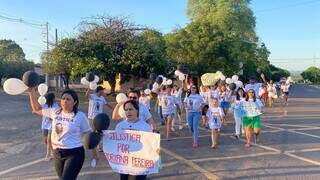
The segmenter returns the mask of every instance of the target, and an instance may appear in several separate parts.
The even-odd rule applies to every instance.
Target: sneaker
[[[246,143],[245,146],[247,148],[249,148],[251,145],[248,143]]]
[[[234,134],[234,136],[238,141],[239,139],[239,135]]]
[[[97,164],[97,160],[96,159],[92,159],[90,164],[92,168],[95,168]]]
[[[44,159],[44,161],[50,161],[53,157],[51,155],[47,155]]]
[[[182,130],[183,128],[183,126],[181,125],[179,125],[179,130]]]

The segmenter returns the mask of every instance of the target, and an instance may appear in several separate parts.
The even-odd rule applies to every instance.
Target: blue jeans
[[[188,115],[188,123],[191,131],[193,135],[193,137],[194,143],[198,144],[198,142],[199,128],[198,130],[199,123],[201,116],[201,112],[189,112]]]
[[[160,123],[164,123],[164,120],[162,112],[162,107],[160,106],[158,106],[158,113],[160,117]]]

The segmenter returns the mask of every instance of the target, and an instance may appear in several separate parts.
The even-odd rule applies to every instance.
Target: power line
[[[0,14],[0,19],[11,22],[21,23],[27,25],[34,27],[38,27],[39,28],[40,26],[41,30],[44,26],[45,28],[45,24],[42,24],[29,21],[26,20],[21,18],[15,18]]]
[[[290,8],[294,7],[301,6],[314,3],[320,2],[320,0],[309,0],[311,1],[306,1],[302,2],[289,5],[285,6],[278,7],[267,9],[260,10],[256,11],[256,13],[260,13],[274,11],[284,9]]]

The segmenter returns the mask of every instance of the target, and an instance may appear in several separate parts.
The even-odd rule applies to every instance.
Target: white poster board
[[[138,131],[129,130],[119,131],[110,130],[104,131],[103,144],[103,150],[106,157],[113,171],[124,174],[137,175],[146,175],[160,172],[159,171],[159,162],[160,140],[160,134],[155,133]]]

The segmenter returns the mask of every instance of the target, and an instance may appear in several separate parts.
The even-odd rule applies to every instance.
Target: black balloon
[[[36,87],[39,83],[39,76],[36,72],[32,71],[28,71],[24,73],[22,79],[22,80],[25,84],[26,85],[29,87]]]
[[[89,83],[90,82],[94,81],[95,77],[95,75],[91,72],[90,72],[86,74],[86,79]]]
[[[108,115],[104,113],[99,113],[101,114],[96,115],[94,119],[93,118],[93,123],[95,130],[99,131],[97,132],[102,132],[102,130],[107,130],[109,126],[110,122],[110,119]]]
[[[93,149],[100,143],[101,137],[102,135],[100,133],[96,132],[91,132],[86,134],[85,134],[82,139],[84,148],[87,149]]]
[[[230,91],[231,89],[232,91],[236,89],[236,84],[234,83],[233,83],[229,84]]]
[[[161,84],[162,84],[163,80],[164,79],[160,76],[159,75],[156,79],[156,83]]]

